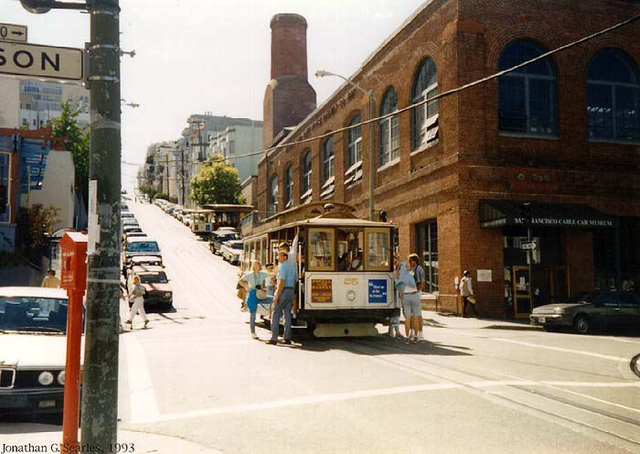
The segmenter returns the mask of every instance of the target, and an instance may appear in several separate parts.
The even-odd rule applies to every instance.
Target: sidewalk
[[[6,452],[10,452],[9,447],[14,448],[11,452],[60,452],[57,446],[62,440],[62,428],[58,426],[24,423],[0,424],[0,438],[5,446]],[[142,454],[146,453],[163,454],[188,453],[193,454],[217,454],[221,452],[178,438],[142,432],[118,430],[118,445],[128,445],[128,450],[120,449],[120,453],[129,452],[127,453]],[[32,447],[41,447],[38,451]],[[33,448],[28,450],[29,446]]]
[[[441,328],[464,329],[493,329],[516,330],[523,330],[540,331],[544,329],[540,326],[534,326],[529,324],[529,320],[498,320],[488,319],[464,318],[455,315],[423,310],[422,315],[425,326]]]

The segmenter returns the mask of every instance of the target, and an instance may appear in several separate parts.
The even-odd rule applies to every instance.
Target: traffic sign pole
[[[120,251],[120,180],[121,142],[120,126],[121,114],[119,35],[119,0],[94,0],[90,2],[91,26],[91,41],[89,47],[89,72],[91,124],[90,195],[89,217],[93,222],[89,229],[87,304],[83,393],[82,430],[82,445],[98,448],[103,452],[111,452],[117,441],[118,353],[118,340],[120,289],[119,271]]]

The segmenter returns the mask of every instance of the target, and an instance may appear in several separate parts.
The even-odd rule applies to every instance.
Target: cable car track
[[[562,420],[577,426],[596,431],[601,434],[612,437],[620,441],[640,447],[640,442],[589,423],[520,401],[501,394],[494,393],[484,388],[479,388],[470,383],[461,381],[413,366],[379,356],[375,356],[376,360],[387,363],[417,372],[421,375],[428,375],[436,379],[442,380],[459,385],[461,389],[483,397],[489,396],[517,407],[523,407],[531,411]],[[640,428],[640,421],[573,401],[536,389],[529,389],[524,385],[504,384],[503,386],[540,397],[597,416]],[[392,350],[402,353],[410,353],[415,355],[416,350],[409,347],[375,343],[367,339],[353,339],[347,344],[343,343],[339,345],[341,349],[372,357],[371,350],[385,352]],[[411,359],[427,366],[432,366],[443,369],[481,379],[481,381],[496,380],[481,373],[476,369],[473,373],[468,369],[462,369],[433,362],[412,355]],[[517,379],[537,385],[562,391],[568,391],[561,388],[546,384],[541,382],[492,371],[493,374],[501,375],[510,379]],[[320,340],[327,345],[336,344],[341,341],[335,340]]]

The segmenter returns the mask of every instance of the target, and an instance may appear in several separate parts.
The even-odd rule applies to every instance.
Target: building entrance
[[[534,307],[555,302],[566,300],[569,296],[569,272],[564,255],[564,243],[562,237],[562,229],[548,228],[542,228],[534,229],[532,238],[528,239],[526,235],[526,229],[511,227],[504,227],[504,235],[505,297],[507,305],[511,307],[515,318],[527,318]],[[528,248],[533,244],[533,249]]]
[[[510,286],[508,295],[512,295],[511,300],[515,318],[527,318],[534,307],[551,303],[565,301],[569,296],[569,274],[566,266],[546,266],[535,265],[531,266],[517,266],[509,267],[510,281],[506,284]]]

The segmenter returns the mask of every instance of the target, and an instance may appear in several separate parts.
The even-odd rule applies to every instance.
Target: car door
[[[619,292],[619,304],[614,319],[616,326],[628,327],[640,327],[640,301],[638,295],[628,292]]]
[[[595,310],[593,312],[592,317],[592,321],[598,325],[604,327],[610,327],[615,326],[617,313],[619,308],[618,292],[601,292],[596,295],[594,299]]]

